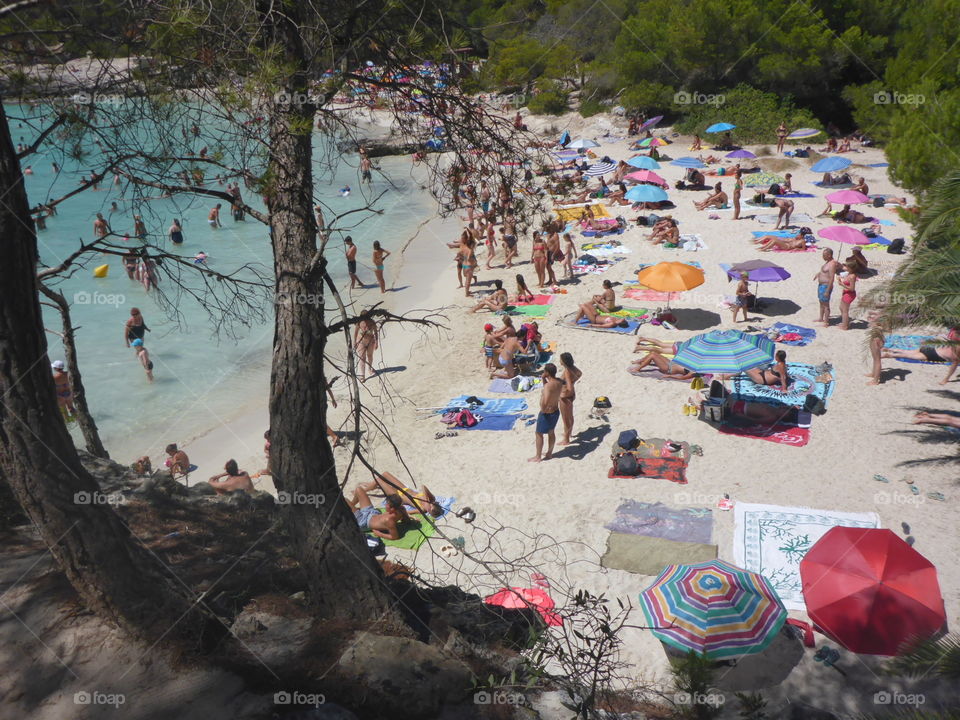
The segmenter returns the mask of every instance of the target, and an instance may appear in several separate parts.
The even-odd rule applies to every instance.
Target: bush
[[[533,96],[528,104],[528,108],[532,114],[541,114],[559,115],[568,111],[568,101],[569,95],[560,83],[553,81],[541,82],[537,84],[539,92]]]
[[[592,99],[588,99],[581,102],[579,112],[582,117],[587,118],[597,114],[603,112],[607,109],[603,104],[596,100]]]
[[[709,102],[690,102],[700,98],[681,91],[675,96],[685,104],[673,105],[683,114],[683,118],[674,126],[679,133],[704,135],[706,128],[717,122],[728,122],[737,126],[731,134],[736,143],[770,142],[776,135],[776,129],[782,120],[791,130],[803,127],[822,129],[821,125],[809,110],[797,108],[789,98],[782,98],[772,93],[766,93],[746,85],[741,84],[732,90],[708,96]]]

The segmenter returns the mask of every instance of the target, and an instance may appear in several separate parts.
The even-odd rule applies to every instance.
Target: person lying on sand
[[[374,480],[359,485],[365,492],[369,493],[378,489],[383,492],[385,499],[392,496],[398,498],[402,504],[410,506],[414,510],[406,511],[408,515],[417,514],[439,517],[443,514],[443,508],[437,503],[434,494],[424,485],[420,491],[410,489],[391,473],[384,472],[374,476]]]
[[[361,531],[370,531],[375,535],[383,539],[396,540],[402,536],[398,524],[410,520],[396,495],[387,497],[385,510],[381,514],[373,505],[366,491],[358,486],[350,500],[344,499],[352,511]]]
[[[833,219],[837,222],[857,224],[867,223],[870,219],[864,214],[858,211],[854,210],[848,205],[844,205],[842,209],[833,215]]]
[[[653,338],[643,337],[638,337],[635,347],[633,352],[649,352],[655,350],[661,353],[675,355],[680,342],[665,342],[657,340]]]
[[[760,369],[754,368],[749,370],[745,373],[756,385],[774,386],[779,385],[780,392],[787,392],[788,387],[791,380],[787,370],[786,361],[786,352],[783,350],[778,350],[775,356],[775,362],[771,368],[767,369]],[[727,379],[726,375],[721,378]]]
[[[474,313],[482,309],[487,309],[493,312],[502,311],[506,309],[508,302],[507,291],[503,289],[501,279],[494,280],[495,289],[492,295],[488,298],[482,300],[468,312]]]
[[[913,423],[918,424],[927,424],[951,427],[960,428],[960,417],[942,413],[929,413],[924,411],[920,411],[914,415]]]
[[[642,358],[633,362],[629,370],[635,372],[642,370],[652,364],[663,374],[682,380],[692,380],[697,374],[669,360],[657,350],[651,350]]]
[[[935,345],[922,344],[917,350],[905,350],[889,348],[884,348],[881,352],[881,358],[902,358],[934,363],[941,362],[949,362],[950,366],[946,376],[939,384],[943,385],[947,384],[960,364],[960,346],[954,345]],[[938,339],[954,342],[960,341],[960,327],[952,329],[946,336],[942,336]]]
[[[840,175],[834,175],[828,172],[825,172],[821,181],[821,185],[828,186],[847,184],[851,183],[851,179],[849,173],[844,173]]]
[[[805,238],[802,233],[798,233],[795,237],[787,238],[770,235],[754,238],[753,242],[759,246],[759,250],[764,251],[778,250],[783,251],[803,251],[807,248]]]
[[[610,328],[619,327],[624,328],[629,327],[628,321],[614,316],[601,316],[597,311],[595,305],[591,302],[581,304],[578,314],[574,322],[579,323],[581,319],[588,319],[590,326],[600,328]]]

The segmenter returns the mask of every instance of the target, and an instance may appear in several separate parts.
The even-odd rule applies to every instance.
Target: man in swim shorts
[[[539,462],[551,459],[555,443],[555,429],[560,417],[559,402],[563,384],[557,377],[557,367],[551,363],[547,363],[544,367],[542,375],[543,386],[541,396],[540,411],[537,418],[535,439],[536,455],[528,460],[532,462]],[[548,445],[546,454],[542,455],[545,434],[548,438]]]
[[[394,540],[400,539],[401,535],[398,527],[399,523],[408,518],[397,495],[387,496],[385,510],[381,514],[373,505],[366,491],[359,486],[354,492],[352,500],[346,501],[352,511],[361,531],[369,531],[380,538]]]
[[[829,324],[830,310],[830,299],[837,272],[839,268],[839,263],[833,259],[833,251],[829,248],[825,248],[822,253],[824,263],[815,276],[818,284],[817,294],[820,307],[820,314],[815,323],[821,323],[825,326]]]
[[[363,286],[356,274],[357,266],[356,257],[358,249],[354,243],[351,236],[347,236],[344,240],[345,244],[345,253],[347,261],[347,268],[351,283],[350,289],[354,289]]]

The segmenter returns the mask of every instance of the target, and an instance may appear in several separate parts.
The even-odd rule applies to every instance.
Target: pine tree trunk
[[[77,421],[84,439],[86,450],[95,457],[110,458],[100,438],[99,432],[86,400],[85,390],[80,373],[74,333],[70,313],[69,305],[61,293],[54,291],[39,283],[39,291],[56,305],[61,317],[63,333],[62,340]]]
[[[381,568],[370,553],[351,510],[344,502],[336,473],[333,453],[326,434],[326,384],[323,361],[328,332],[324,321],[324,260],[317,257],[318,230],[313,212],[312,131],[315,109],[314,105],[274,102],[270,116],[271,184],[268,196],[276,279],[276,324],[273,351],[270,406],[271,471],[278,491],[286,493],[294,500],[283,507],[294,548],[308,578],[316,611],[322,617],[363,621],[382,620],[399,627],[399,620],[394,616]],[[264,1],[260,6],[266,39],[282,49],[287,67],[301,68],[290,77],[280,97],[306,97],[308,90],[304,51],[299,32],[301,4],[293,3],[280,6]]]
[[[98,484],[81,464],[57,404],[44,333],[36,277],[37,246],[20,169],[11,140],[6,115],[0,110],[0,255],[4,276],[0,288],[0,425],[0,472],[87,608],[140,637],[187,640],[196,649],[212,649],[226,632],[220,623],[196,607],[163,572],[156,560],[131,538],[129,530],[101,495]]]

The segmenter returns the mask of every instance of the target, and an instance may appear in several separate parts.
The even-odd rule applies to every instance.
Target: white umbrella
[[[599,143],[589,139],[579,139],[570,143],[566,148],[575,149],[587,149],[592,148],[599,147]]]

